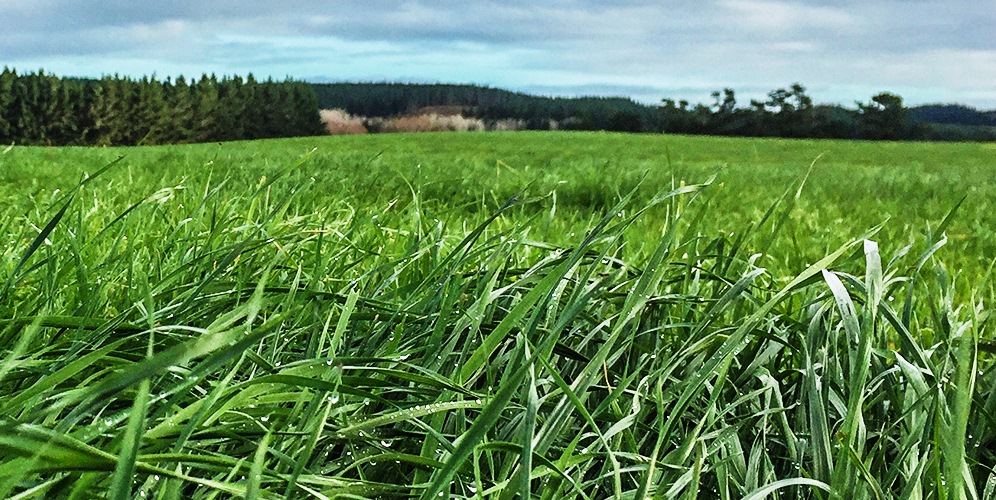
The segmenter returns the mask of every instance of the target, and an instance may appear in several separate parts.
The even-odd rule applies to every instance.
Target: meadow
[[[520,133],[379,135],[124,148],[0,148],[0,418],[0,498],[215,498],[453,497],[950,498],[991,497],[996,491],[996,408],[989,308],[996,294],[990,278],[996,247],[996,146],[987,144],[886,143],[610,134],[606,133]]]

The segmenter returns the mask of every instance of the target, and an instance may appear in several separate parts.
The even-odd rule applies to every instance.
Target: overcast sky
[[[655,104],[665,97],[710,103],[710,91],[734,87],[742,104],[775,88],[801,81],[816,101],[850,104],[884,90],[899,93],[908,103],[955,102],[996,110],[996,0],[794,0],[613,1],[609,0],[396,1],[392,0],[323,1],[167,0],[146,3],[132,0],[0,0],[0,63],[24,71],[40,69],[65,76],[150,75],[248,74],[315,81],[395,81],[481,84],[548,95],[620,95]]]

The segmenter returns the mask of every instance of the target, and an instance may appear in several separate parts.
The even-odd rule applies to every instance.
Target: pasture
[[[0,495],[129,498],[298,497],[616,497],[788,498],[958,498],[995,493],[996,379],[990,359],[991,264],[996,251],[996,148],[991,144],[881,143],[582,133],[439,134],[334,137],[129,148],[0,148],[0,422]]]

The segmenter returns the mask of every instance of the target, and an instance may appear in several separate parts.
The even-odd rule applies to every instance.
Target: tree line
[[[583,130],[656,131],[660,122],[659,112],[654,108],[640,104],[630,99],[613,97],[590,97],[570,98],[538,96],[483,86],[443,84],[363,83],[318,83],[313,85],[322,109],[340,109],[352,115],[374,118],[388,118],[414,114],[426,108],[456,107],[463,116],[494,122],[505,120],[521,120],[525,129],[540,130],[557,129]]]
[[[160,81],[153,77],[135,79],[115,75],[96,79],[60,78],[41,71],[19,74],[14,69],[5,68],[0,75],[0,144],[71,145],[113,145],[166,144],[254,139],[323,134],[317,98],[309,84],[293,81],[258,81],[252,75],[218,78],[212,74],[189,80],[181,76]]]
[[[519,119],[527,129],[604,130],[614,131],[722,135],[889,140],[996,140],[996,113],[986,113],[962,106],[940,105],[905,108],[901,96],[887,92],[874,95],[866,102],[857,102],[854,107],[815,104],[803,85],[798,83],[771,91],[764,100],[752,100],[746,105],[739,104],[734,89],[729,88],[711,93],[713,102],[693,104],[664,98],[660,106],[649,106],[629,99],[592,97],[562,98],[536,96],[487,87],[467,85],[374,83],[313,83],[321,108],[340,109],[357,116],[376,117],[399,116],[434,107],[457,107],[463,115],[491,122],[507,119]]]
[[[996,140],[996,112],[982,112],[959,105],[933,105],[908,109],[899,95],[883,92],[851,108],[835,105],[816,105],[800,83],[771,91],[764,100],[750,100],[746,106],[738,102],[734,89],[713,92],[711,104],[666,99],[654,107],[624,98],[588,97],[571,98],[545,97],[474,85],[370,83],[311,84],[295,81],[259,81],[252,77],[203,75],[198,79],[106,76],[100,79],[60,78],[40,71],[21,74],[6,67],[0,74],[0,144],[77,145],[120,145],[185,143],[316,135],[326,133],[319,115],[319,109],[340,109],[359,117],[380,118],[402,117],[429,108],[446,108],[450,113],[480,121],[482,129],[505,129],[511,121],[517,129],[597,130],[720,135],[889,140]]]
[[[797,83],[787,88],[782,88],[769,92],[765,101],[751,100],[749,106],[739,108],[734,90],[729,88],[712,93],[714,101],[711,105],[700,104],[690,107],[686,101],[665,100],[661,109],[664,119],[663,128],[669,132],[740,136],[890,140],[926,139],[929,125],[911,120],[900,96],[890,93],[878,93],[867,103],[858,102],[855,110],[833,105],[815,105],[803,86]]]

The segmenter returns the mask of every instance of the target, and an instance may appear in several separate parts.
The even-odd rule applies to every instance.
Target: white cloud
[[[955,100],[996,109],[991,83],[996,77],[995,42],[991,30],[996,21],[992,0],[924,1],[894,0],[705,0],[697,3],[672,0],[636,0],[622,3],[591,0],[522,1],[408,0],[302,0],[298,2],[223,0],[211,2],[176,0],[149,4],[122,0],[6,0],[0,4],[2,64],[84,76],[108,73],[234,73],[326,79],[455,81],[521,88],[591,91],[620,89],[646,100],[673,97],[708,100],[708,91],[728,86],[758,93],[798,81],[808,85],[816,99],[848,102],[881,90],[909,91],[908,101]]]
[[[751,30],[765,34],[793,32],[811,29],[844,29],[856,25],[854,16],[841,9],[824,6],[812,6],[793,2],[762,0],[720,0],[720,6],[730,11],[732,22]]]

